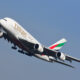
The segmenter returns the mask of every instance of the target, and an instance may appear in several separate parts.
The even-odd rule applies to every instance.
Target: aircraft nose
[[[6,28],[7,20],[5,19],[0,19],[0,27]]]
[[[2,25],[2,19],[0,19],[0,28]]]
[[[0,22],[1,24],[1,20],[0,18]]]

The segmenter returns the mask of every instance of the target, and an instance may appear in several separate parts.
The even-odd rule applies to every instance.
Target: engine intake
[[[59,52],[58,51],[57,56],[60,60],[65,60],[66,58],[65,54],[61,52]]]
[[[39,45],[37,44],[35,44],[34,48],[37,49],[39,48]]]
[[[42,53],[44,50],[43,46],[38,44],[35,44],[34,47],[34,49]]]

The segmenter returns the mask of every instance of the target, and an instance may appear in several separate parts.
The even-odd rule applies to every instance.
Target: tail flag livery
[[[68,41],[64,38],[62,39],[49,47],[49,49],[56,50],[58,50],[62,48],[62,46]]]

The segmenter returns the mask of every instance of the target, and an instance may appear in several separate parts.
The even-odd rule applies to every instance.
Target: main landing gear
[[[12,49],[16,50],[17,48],[15,45],[11,47]]]
[[[18,52],[19,52],[23,54],[24,54],[24,51],[22,50],[18,50]]]
[[[29,56],[33,56],[33,54],[32,53],[28,53],[22,49],[19,49],[18,52],[22,54],[28,55]],[[17,46],[15,45],[11,47],[13,50],[17,50]]]

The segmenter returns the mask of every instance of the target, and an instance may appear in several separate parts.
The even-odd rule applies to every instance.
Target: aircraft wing
[[[53,56],[56,60],[58,58],[57,55],[58,51],[54,51],[48,48],[44,47],[44,51],[43,53],[44,55]],[[35,44],[27,41],[23,39],[19,39],[21,38],[18,39],[26,46],[32,49],[33,49]],[[80,62],[80,60],[76,58],[72,57],[68,55],[65,55],[65,60],[67,60],[71,62],[73,61]]]
[[[55,59],[59,58],[57,57],[58,51],[53,51],[47,48],[45,48],[45,50],[47,53],[47,55],[55,57]],[[65,60],[72,62],[73,61],[80,62],[80,59],[75,58],[71,56],[64,54],[65,58]],[[60,51],[59,53],[61,53]]]
[[[43,54],[48,56],[51,56],[54,57],[54,59],[52,59],[52,61],[74,68],[74,66],[72,66],[62,61],[68,60],[67,61],[72,62],[72,61],[80,62],[80,60],[76,58],[72,57],[71,56],[64,54],[58,51],[54,51],[46,47],[44,47],[44,50],[43,53],[38,53],[38,54]],[[19,39],[25,45],[25,47],[29,47],[29,48],[34,49],[34,46],[35,44],[22,39]],[[59,53],[60,56],[57,55]],[[61,56],[61,58],[59,58]],[[65,57],[64,59],[63,57]],[[34,54],[35,54],[35,53]],[[62,58],[62,59],[61,58]]]
[[[78,59],[68,55],[66,55],[66,60],[70,61],[71,63],[73,61],[80,62],[80,59]]]
[[[59,63],[66,66],[73,68],[75,68],[75,67],[66,63],[62,62],[58,60],[54,60],[56,59],[52,60],[57,63]]]
[[[32,49],[33,49],[33,48],[35,44],[30,42],[23,39],[19,38],[19,40],[26,48],[26,46]]]

